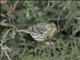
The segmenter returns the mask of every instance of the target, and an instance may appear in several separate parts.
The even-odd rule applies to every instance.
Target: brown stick
[[[0,4],[5,4],[7,1],[8,0],[0,0]]]
[[[15,11],[15,9],[19,1],[20,0],[17,0],[17,2],[16,0],[14,4],[10,6],[9,10],[8,10],[6,15],[10,16],[9,15],[14,11]]]

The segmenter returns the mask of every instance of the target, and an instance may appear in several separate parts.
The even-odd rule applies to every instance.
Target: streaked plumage
[[[48,42],[49,40],[50,39],[56,34],[57,30],[56,25],[53,23],[38,23],[40,24],[35,24],[32,26],[31,26],[28,28],[24,30],[19,30],[24,32],[26,33],[29,33],[36,41],[43,42]]]

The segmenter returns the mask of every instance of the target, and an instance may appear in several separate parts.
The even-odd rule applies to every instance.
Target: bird
[[[20,30],[17,31],[22,32],[23,32],[27,33],[31,35],[35,41],[42,42],[43,42],[48,45],[53,44],[51,41],[51,39],[52,39],[55,34],[56,36],[57,31],[57,27],[56,27],[55,23],[38,23],[36,24],[35,24],[31,26],[28,27],[28,28]]]

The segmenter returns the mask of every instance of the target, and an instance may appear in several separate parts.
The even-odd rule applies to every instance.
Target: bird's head
[[[46,27],[49,32],[50,33],[48,33],[50,37],[53,37],[51,36],[56,35],[57,31],[57,27],[56,27],[55,23],[51,23],[46,26]]]

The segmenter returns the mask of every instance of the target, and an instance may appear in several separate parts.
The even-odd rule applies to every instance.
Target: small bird
[[[56,35],[57,29],[56,25],[53,23],[37,23],[39,24],[35,24],[32,26],[27,27],[29,28],[22,30],[18,30],[21,32],[29,33],[34,39],[35,40],[39,42],[44,42],[49,45],[49,44],[53,44],[54,43],[50,42],[51,40],[49,39],[53,38],[54,35]]]

